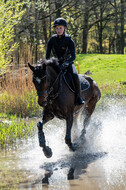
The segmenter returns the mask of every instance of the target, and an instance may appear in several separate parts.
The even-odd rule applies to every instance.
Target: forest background
[[[37,62],[37,60],[41,58],[45,58],[45,54],[47,42],[51,35],[55,32],[53,26],[54,20],[58,17],[63,17],[67,20],[68,24],[67,33],[71,35],[76,45],[76,53],[78,54],[82,53],[86,54],[87,53],[122,54],[126,54],[126,44],[125,40],[126,34],[126,4],[125,0],[24,0],[1,0],[0,3],[0,70],[7,64],[14,64],[18,65],[24,63],[26,64],[28,61],[33,64]]]

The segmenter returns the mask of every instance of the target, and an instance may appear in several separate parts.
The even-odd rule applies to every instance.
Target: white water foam
[[[64,184],[64,189],[69,189],[69,185],[67,179],[67,175],[71,166],[76,169],[76,173],[75,177],[77,177],[87,168],[89,164],[93,162],[99,158],[101,158],[101,162],[99,166],[101,171],[103,172],[108,185],[113,183],[120,183],[122,179],[122,184],[126,185],[124,180],[126,171],[126,148],[125,144],[126,142],[126,107],[124,103],[118,104],[112,104],[114,103],[109,101],[107,105],[103,104],[97,108],[93,114],[89,125],[86,131],[86,141],[82,142],[80,148],[74,153],[70,152],[69,149],[65,143],[65,133],[66,129],[65,122],[57,119],[51,121],[44,125],[44,129],[47,145],[51,148],[53,152],[53,156],[49,159],[44,156],[42,150],[39,146],[36,125],[36,135],[24,142],[18,149],[13,151],[12,155],[8,157],[9,162],[6,162],[7,168],[13,165],[13,169],[19,169],[29,171],[29,179],[31,173],[38,176],[38,185],[40,185],[41,181],[44,176],[46,171],[49,171],[53,173],[49,179],[49,183],[53,185],[58,184]],[[82,129],[82,121],[78,120],[78,125],[75,125],[72,130],[72,140],[76,141],[79,136]],[[15,159],[11,160],[11,156],[14,158],[15,155]],[[16,166],[14,165],[16,162]]]

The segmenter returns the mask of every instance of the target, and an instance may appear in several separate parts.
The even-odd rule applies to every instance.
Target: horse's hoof
[[[79,147],[79,144],[77,143],[73,143],[73,146],[76,151]]]
[[[50,148],[47,146],[46,145],[43,149],[44,155],[48,158],[52,157],[52,152],[51,148]]]
[[[77,147],[73,145],[69,147],[71,151],[75,152],[77,149]]]

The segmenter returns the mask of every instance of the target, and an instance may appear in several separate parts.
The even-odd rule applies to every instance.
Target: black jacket
[[[49,40],[47,45],[46,58],[47,59],[51,58],[50,57],[51,51],[52,51],[54,57],[58,58],[60,63],[61,64],[66,61],[69,63],[73,62],[73,61],[75,58],[75,44],[73,40],[71,39],[70,35],[66,34],[65,34],[60,37],[56,34],[52,36]]]

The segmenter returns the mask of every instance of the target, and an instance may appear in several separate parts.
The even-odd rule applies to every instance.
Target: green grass
[[[1,112],[0,117],[0,146],[4,147],[9,144],[15,143],[17,139],[22,138],[26,138],[33,133],[34,129],[33,124],[34,123],[30,121],[26,122],[23,118],[22,120],[21,117],[17,117],[16,115],[9,115],[4,113],[2,114]]]
[[[83,54],[79,54],[76,59],[78,62],[80,67],[80,71],[81,73],[85,73],[86,71],[90,70],[92,74],[91,76],[97,83],[101,90],[103,94],[110,95],[125,95],[126,93],[126,55],[118,55],[112,54],[114,55],[106,54],[89,54],[85,55]]]

